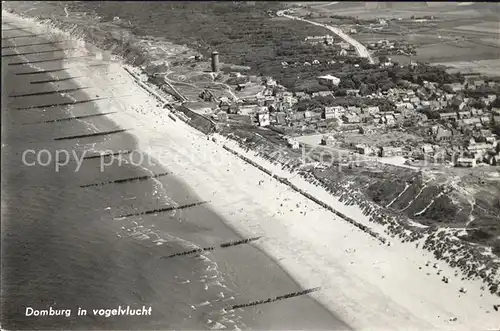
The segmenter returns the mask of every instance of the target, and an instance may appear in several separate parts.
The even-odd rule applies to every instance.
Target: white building
[[[294,139],[288,138],[287,141],[288,145],[293,149],[299,149],[300,145],[298,141]]]
[[[322,116],[326,119],[331,119],[335,118],[340,119],[346,110],[345,109],[343,106],[335,106],[331,107],[325,107],[324,112],[324,116]]]
[[[339,82],[340,84],[340,79],[334,76],[330,75],[323,75],[325,76],[321,76],[317,77],[319,84],[327,86],[338,86]]]
[[[476,159],[474,158],[458,158],[456,163],[455,164],[456,166],[463,167],[474,167],[478,164],[476,164]]]
[[[258,117],[259,126],[263,127],[265,126],[269,126],[270,124],[270,118],[269,113],[260,113],[259,112]]]

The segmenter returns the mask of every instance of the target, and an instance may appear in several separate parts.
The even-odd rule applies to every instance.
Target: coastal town
[[[340,78],[327,72],[317,77],[318,87],[315,92],[301,91],[291,92],[271,77],[261,77],[261,90],[257,95],[239,98],[224,96],[219,98],[215,106],[202,106],[198,103],[191,110],[203,109],[203,113],[220,124],[243,122],[278,132],[286,133],[291,148],[298,149],[300,144],[292,137],[301,137],[305,133],[322,135],[318,140],[318,144],[342,147],[349,151],[368,156],[404,156],[406,164],[425,159],[444,166],[473,167],[482,165],[493,166],[500,164],[500,150],[498,142],[500,131],[500,102],[497,98],[500,88],[499,80],[474,76],[449,75],[441,68],[432,68],[426,64],[413,62],[404,66],[394,62],[388,56],[379,56],[379,63],[365,70],[356,65],[347,64],[336,71],[355,69],[355,75],[363,77],[364,81],[357,78],[354,85],[350,77]],[[397,132],[411,137],[409,144],[396,140],[379,143],[375,138]],[[233,86],[235,91],[244,91],[250,79],[240,72],[229,72],[228,76],[247,82]],[[374,70],[390,79],[391,84],[382,85],[367,81]],[[329,36],[312,36],[306,41],[321,40],[328,46],[333,45]],[[368,143],[354,143],[349,141],[358,136],[363,135]],[[346,42],[341,42],[338,47],[340,56],[345,56]],[[225,75],[218,72],[218,64],[213,64],[212,71],[220,76]],[[305,66],[319,65],[318,60],[301,64]],[[198,97],[202,100],[207,100],[204,90]],[[215,98],[211,93],[208,99],[213,103]],[[436,77],[434,81],[425,80]],[[189,101],[185,106],[190,107]]]
[[[154,329],[258,330],[262,329],[389,330],[465,330],[497,328],[500,312],[500,99],[498,3],[390,2],[34,2],[5,2],[2,14],[2,81],[4,134],[2,140],[6,170],[2,193],[5,251],[7,292],[2,301],[2,318],[8,328],[143,330]],[[117,302],[138,312],[114,319],[94,312],[113,311]],[[55,168],[43,162],[42,154],[55,155]],[[141,306],[150,313],[138,314]]]

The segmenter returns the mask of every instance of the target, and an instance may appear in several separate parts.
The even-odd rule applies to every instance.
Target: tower
[[[211,56],[212,64],[211,63],[212,68],[212,72],[218,72],[219,70],[219,53],[217,51],[213,51]]]

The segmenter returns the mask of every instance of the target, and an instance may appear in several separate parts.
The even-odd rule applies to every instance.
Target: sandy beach
[[[75,76],[86,76],[85,85],[100,89],[115,85],[108,93],[124,95],[134,90],[134,96],[99,108],[99,112],[115,112],[107,116],[120,127],[130,129],[129,133],[137,140],[137,149],[150,155],[196,193],[201,200],[206,202],[243,238],[262,237],[253,244],[276,261],[305,289],[321,287],[319,291],[309,294],[356,330],[450,330],[495,329],[500,323],[500,313],[492,308],[499,303],[498,297],[480,289],[481,282],[461,280],[461,275],[454,276],[455,270],[440,263],[429,253],[415,248],[415,243],[402,243],[392,240],[390,245],[384,245],[380,242],[226,150],[225,146],[245,156],[280,176],[288,178],[294,184],[357,221],[367,225],[383,236],[384,230],[381,226],[370,223],[357,206],[346,206],[324,190],[240,148],[233,142],[214,135],[214,141],[180,120],[174,121],[168,116],[168,112],[153,96],[139,88],[135,80],[119,62],[111,62],[104,70],[91,67],[71,69]],[[3,13],[10,19],[30,28],[32,32],[48,30],[30,21],[18,19],[11,14]],[[441,281],[444,275],[451,281],[447,285]],[[461,287],[467,288],[467,293],[459,293]],[[100,151],[98,143],[93,149]],[[222,258],[228,250],[220,252]],[[264,329],[274,325],[262,325]],[[266,299],[256,296],[254,300]]]

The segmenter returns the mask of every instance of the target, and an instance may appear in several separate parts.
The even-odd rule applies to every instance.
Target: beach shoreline
[[[161,287],[156,288],[159,293],[152,295],[148,289],[144,292],[131,293],[132,297],[145,295],[144,300],[151,296],[160,301],[153,302],[153,317],[141,324],[139,316],[134,322],[139,324],[132,324],[129,317],[125,320],[115,320],[106,324],[109,329],[123,328],[138,325],[138,329],[151,328],[162,328],[201,329],[225,327],[235,329],[239,327],[250,327],[255,329],[290,328],[296,327],[306,329],[321,329],[330,328],[349,329],[348,326],[312,299],[306,296],[283,302],[279,304],[268,305],[266,309],[252,307],[246,308],[228,309],[233,306],[244,306],[255,301],[271,299],[292,293],[300,293],[302,288],[281,268],[273,260],[258,249],[253,247],[251,242],[247,245],[226,249],[210,251],[205,254],[201,251],[197,259],[196,254],[192,254],[192,262],[189,255],[185,258],[172,258],[171,262],[164,257],[168,256],[167,252],[173,250],[172,255],[178,254],[191,249],[197,250],[209,247],[214,247],[226,243],[238,243],[242,239],[230,225],[225,224],[211,206],[205,206],[189,209],[175,210],[166,218],[169,222],[161,221],[166,217],[158,217],[162,214],[141,217],[140,225],[127,226],[128,223],[135,223],[133,219],[129,221],[118,216],[133,212],[138,207],[146,208],[153,207],[166,197],[170,198],[168,203],[177,206],[184,206],[195,201],[200,201],[198,194],[185,184],[181,177],[174,174],[167,179],[162,179],[153,184],[153,192],[144,185],[140,185],[137,189],[145,189],[144,193],[135,193],[136,196],[127,197],[126,201],[143,199],[148,202],[141,206],[133,205],[129,202],[124,201],[116,206],[108,204],[114,208],[102,206],[105,200],[90,208],[96,211],[104,210],[101,216],[93,214],[89,217],[96,217],[107,223],[97,232],[108,240],[101,243],[99,237],[99,245],[109,245],[113,247],[112,253],[116,255],[115,248],[139,245],[139,253],[134,250],[122,253],[112,257],[113,262],[124,258],[132,259],[136,256],[140,259],[141,254],[147,254],[142,258],[145,265],[131,274],[139,274],[144,267],[145,274],[140,275],[141,278],[147,278],[150,282],[140,285],[147,288],[158,284],[158,278],[163,273],[165,278],[161,283],[166,283]],[[157,110],[162,109],[157,100],[153,99],[142,90],[138,107],[130,98],[120,99],[121,92],[135,93],[139,88],[130,78],[127,73],[119,63],[108,64],[104,67],[95,68],[84,65],[84,60],[79,66],[69,65],[72,77],[85,77],[85,86],[94,86],[93,91],[99,91],[100,87],[110,96],[116,96],[112,102],[102,103],[96,102],[95,107],[98,112],[110,114],[105,124],[100,121],[81,123],[89,126],[89,131],[116,129],[116,125],[121,125],[120,128],[130,130],[125,134],[131,137],[134,141],[127,141],[132,145],[122,144],[118,139],[113,144],[97,143],[91,145],[92,154],[97,154],[106,147],[125,148],[131,147],[147,157],[148,144],[143,144],[142,148],[138,146],[139,139],[145,136],[136,136],[133,131],[134,123],[117,123],[121,115],[115,113],[111,116],[114,111],[118,112],[125,108],[132,112],[141,111],[141,102],[146,102],[146,106],[150,105]],[[18,300],[24,304],[31,303],[22,299],[17,299],[10,303],[3,301],[3,307],[8,308],[8,314],[4,309],[2,315],[10,318],[4,324],[10,326],[14,325],[13,329],[19,329],[29,327],[33,321],[24,320],[18,315]],[[70,37],[60,31],[56,32],[38,25],[33,26],[34,22],[19,19],[12,15],[6,15],[11,19],[34,31],[44,34],[53,41],[58,38],[65,39]],[[87,307],[93,305],[104,309],[106,302],[114,297],[98,299],[96,289],[89,289],[89,295],[76,296],[74,302],[80,303]],[[17,268],[19,262],[11,258],[17,247],[10,240],[7,248],[8,254],[2,257],[9,257],[4,261],[9,268],[9,275],[22,272],[23,268]],[[57,118],[69,115],[61,108],[62,113],[58,115],[57,109],[51,109],[45,113],[42,109],[33,114],[31,119],[35,124],[37,119]],[[169,316],[168,314],[158,314],[162,304],[170,300],[172,308],[168,308],[168,313],[176,313],[180,316],[161,321],[161,316]],[[97,321],[87,320],[79,323],[74,320],[72,327],[101,327],[105,325]],[[52,326],[66,328],[70,327],[64,321],[50,320],[43,321],[44,328]],[[88,114],[90,106],[72,106],[70,114],[77,115]],[[111,172],[101,172],[100,176],[110,177],[123,176],[123,172],[111,166],[107,166]],[[139,171],[158,172],[165,168],[155,162],[154,166],[150,169],[143,168],[141,164],[138,165]],[[116,300],[131,300],[128,296],[130,291],[135,289],[136,283],[133,287],[126,288],[123,294],[117,295]],[[63,305],[69,293],[55,291],[51,294],[59,303],[59,299],[66,298],[62,300]],[[69,88],[81,85],[73,83],[59,83],[57,87],[61,88],[61,84]],[[71,127],[66,127],[63,134],[70,135],[78,132],[72,132]],[[51,141],[41,140],[36,146],[43,147]],[[41,90],[35,85],[24,87],[29,90]],[[20,92],[15,85],[10,85],[11,92]],[[41,238],[22,238],[30,243]],[[64,168],[63,175],[67,175],[73,169]],[[61,239],[64,243],[76,234],[68,233],[68,239]],[[16,288],[10,283],[12,280],[10,276],[2,279],[9,280],[9,287]],[[183,279],[175,280],[169,279],[173,274],[177,278],[182,276]],[[253,284],[256,288],[245,288],[246,283]],[[44,293],[33,293],[34,297],[43,297]],[[168,268],[164,270],[155,264],[164,260],[160,265]],[[193,317],[193,321],[178,321],[184,319],[183,314],[186,319]],[[251,267],[260,269],[258,273],[252,271]],[[118,291],[111,285],[108,291]],[[9,162],[20,161],[14,158],[9,158]],[[11,199],[2,203],[10,206]],[[13,227],[15,223],[9,222],[9,230]],[[68,284],[71,289],[79,284]],[[72,144],[68,143],[67,148],[75,148]],[[64,252],[59,252],[56,256],[64,256]],[[168,296],[159,300],[155,296]],[[301,311],[303,315],[298,315],[293,311]],[[121,223],[125,226],[123,230],[119,230]],[[12,216],[7,210],[4,216]],[[81,46],[82,44],[75,41],[74,45]],[[61,235],[55,231],[50,235]],[[56,268],[44,272],[55,272]],[[134,195],[135,190],[126,193]],[[180,224],[175,224],[172,220],[177,220]],[[124,77],[122,91],[120,86]],[[83,53],[88,53],[84,46]],[[37,137],[34,131],[31,136]],[[201,279],[195,278],[198,273]],[[99,284],[91,284],[93,285],[99,288]],[[134,176],[135,171],[128,175]],[[94,220],[93,225],[99,226]],[[119,189],[114,194],[119,195]],[[85,167],[92,167],[90,163]],[[25,324],[11,324],[16,322]],[[116,244],[123,241],[125,244]],[[10,289],[9,296],[13,295]],[[51,68],[57,68],[53,64]],[[13,189],[12,186],[5,189]],[[71,206],[71,200],[67,204]],[[85,252],[77,252],[85,255]],[[87,283],[90,280],[82,280]],[[86,95],[87,99],[92,96]],[[71,222],[67,221],[68,227]],[[66,67],[62,62],[60,65]],[[2,173],[8,177],[6,172]],[[94,181],[100,179],[95,177]],[[12,108],[5,111],[12,111]],[[261,309],[260,313],[255,313]],[[147,199],[151,195],[151,199]]]
[[[311,204],[307,199],[289,191],[284,184],[278,182],[225,150],[222,144],[207,140],[205,136],[182,122],[172,122],[163,109],[158,109],[149,95],[136,99],[140,109],[128,109],[127,113],[117,115],[117,123],[124,127],[136,125],[134,132],[142,150],[154,148],[168,149],[168,153],[183,161],[164,164],[185,179],[189,186],[196,188],[202,198],[209,200],[216,210],[245,237],[263,236],[256,246],[268,253],[284,267],[305,288],[313,288],[321,284],[323,290],[311,295],[317,299],[357,329],[445,329],[449,328],[462,329],[495,327],[496,312],[485,313],[496,301],[495,297],[479,291],[479,282],[454,280],[452,268],[440,267],[453,280],[447,285],[441,283],[440,279],[417,269],[428,261],[439,262],[429,254],[418,251],[412,245],[395,242],[392,246],[384,246],[322,208]],[[365,224],[373,226],[356,206],[345,206],[325,191],[311,186],[307,190],[334,204]],[[276,173],[288,176],[283,170],[251,153],[242,150],[232,142],[225,142],[235,150]],[[220,168],[213,169],[209,166],[201,166],[204,156],[186,155],[201,149],[204,155],[215,155],[225,160],[219,164]],[[307,217],[293,210],[307,204]],[[467,285],[468,293],[459,298],[458,288]],[[121,64],[113,64],[111,70],[122,71]],[[297,185],[306,186],[299,178],[295,178]],[[219,137],[218,141],[224,141],[225,137]],[[165,148],[165,142],[173,144]],[[261,179],[262,187],[256,186]],[[420,298],[421,302],[414,302],[416,298]],[[416,288],[408,289],[408,284]]]

